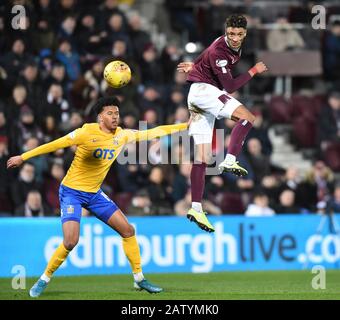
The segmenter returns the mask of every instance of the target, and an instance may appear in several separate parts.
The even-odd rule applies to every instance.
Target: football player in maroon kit
[[[236,158],[239,154],[245,139],[255,120],[255,116],[240,102],[234,98],[230,94],[242,87],[257,74],[264,73],[268,69],[263,62],[259,62],[245,73],[233,78],[231,70],[241,57],[241,47],[247,32],[247,21],[244,16],[233,14],[226,19],[225,28],[225,34],[216,39],[194,62],[183,62],[178,65],[177,71],[188,73],[187,81],[191,83],[188,99],[188,107],[193,117],[188,133],[193,137],[196,148],[195,162],[192,167],[191,176],[192,207],[188,212],[187,217],[205,231],[214,232],[214,228],[206,217],[207,213],[203,211],[201,203],[205,184],[205,177],[206,167],[211,155],[211,148],[215,119],[228,118],[234,120],[236,124],[231,133],[230,142],[227,155],[223,162],[218,165],[219,173],[231,172],[239,176],[247,175],[247,170],[240,166]]]

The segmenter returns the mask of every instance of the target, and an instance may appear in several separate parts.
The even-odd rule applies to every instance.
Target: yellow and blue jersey
[[[115,133],[107,133],[101,130],[98,123],[89,123],[58,139],[46,144],[40,146],[21,155],[24,161],[36,156],[47,153],[53,152],[59,149],[76,145],[77,147],[72,164],[62,182],[63,185],[69,188],[86,192],[96,193],[99,189],[110,167],[126,144],[135,141],[149,140],[187,129],[187,124],[183,123],[174,125],[166,125],[157,127],[153,129],[140,131],[134,130],[124,129],[117,127]]]

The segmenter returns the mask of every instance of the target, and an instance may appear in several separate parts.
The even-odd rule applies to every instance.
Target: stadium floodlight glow
[[[185,50],[189,53],[195,53],[197,50],[197,46],[196,44],[192,42],[188,42],[185,46]]]

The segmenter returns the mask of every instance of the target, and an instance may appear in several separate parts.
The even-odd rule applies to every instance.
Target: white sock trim
[[[228,164],[232,164],[236,161],[236,157],[233,155],[228,153],[226,156],[225,160]]]
[[[199,202],[192,202],[192,208],[197,211],[199,212],[203,212],[202,204]]]
[[[50,277],[49,277],[44,273],[43,273],[40,278],[42,280],[46,281],[48,283],[50,281]]]
[[[143,280],[144,280],[144,276],[142,272],[137,272],[139,273],[133,273],[134,280],[135,282],[139,282]]]

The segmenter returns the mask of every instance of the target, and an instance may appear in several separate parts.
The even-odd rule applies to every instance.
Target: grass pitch
[[[307,271],[243,272],[227,272],[200,274],[149,274],[147,278],[152,282],[164,288],[164,292],[159,294],[150,294],[144,291],[139,292],[133,289],[131,275],[91,276],[54,277],[47,289],[39,299],[46,300],[144,300],[233,300],[276,300],[280,299],[301,300],[310,299],[327,300],[340,300],[340,270],[327,270],[326,275],[326,289],[316,290],[312,288],[312,279],[317,275]],[[26,290],[13,290],[11,286],[11,278],[0,278],[0,300],[20,300],[31,299],[28,295],[28,291],[37,278],[27,278],[26,283]]]

